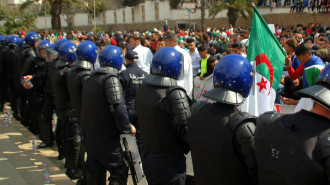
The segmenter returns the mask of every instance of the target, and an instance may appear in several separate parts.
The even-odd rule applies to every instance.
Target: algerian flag
[[[253,115],[258,116],[264,112],[273,110],[276,93],[279,84],[281,79],[284,66],[285,58],[286,54],[285,52],[265,21],[260,14],[257,9],[253,6],[254,10],[254,14],[251,29],[247,59],[251,62],[253,62],[253,68],[255,72],[253,86],[251,92],[249,96],[241,106],[240,108],[242,112],[247,112]]]

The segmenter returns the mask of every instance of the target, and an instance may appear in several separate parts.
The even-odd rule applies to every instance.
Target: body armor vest
[[[244,163],[240,159],[236,151],[235,150],[233,142],[234,132],[229,124],[230,117],[235,111],[233,105],[218,103],[200,102],[192,106],[192,115],[188,122],[188,132],[193,163],[196,182],[196,184],[229,185],[248,185],[253,184],[250,179]]]

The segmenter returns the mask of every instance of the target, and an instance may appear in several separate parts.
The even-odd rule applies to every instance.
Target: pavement
[[[58,154],[56,144],[49,148],[39,149],[37,153],[34,153],[32,149],[32,141],[35,136],[37,145],[43,142],[37,138],[39,137],[32,133],[18,121],[13,118],[11,123],[7,126],[4,125],[4,117],[2,113],[0,113],[0,185],[41,185],[45,184],[43,179],[44,165],[46,162],[50,175],[50,184],[63,185],[72,185],[76,184],[77,180],[72,180],[66,176],[64,165],[65,160],[57,160]],[[133,183],[130,176],[128,178],[128,185],[133,185]],[[138,185],[147,185],[145,178]],[[54,118],[53,127],[54,129],[56,123]],[[111,176],[108,172],[107,177]],[[10,110],[8,106],[5,109]]]

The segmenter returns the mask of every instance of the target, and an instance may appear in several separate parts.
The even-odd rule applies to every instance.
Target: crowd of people
[[[329,145],[330,81],[330,43],[330,28],[311,23],[307,25],[287,26],[275,26],[274,34],[287,54],[282,79],[277,92],[276,103],[291,105],[297,105],[301,97],[311,98],[315,102],[312,108],[290,115],[266,113],[257,118],[247,113],[237,112],[237,108],[249,95],[253,79],[253,69],[251,64],[246,58],[248,53],[250,28],[208,28],[204,31],[171,29],[167,25],[160,29],[154,28],[149,31],[118,31],[110,33],[77,32],[61,33],[33,32],[0,37],[0,101],[2,111],[4,103],[9,102],[15,118],[43,141],[38,147],[44,148],[53,146],[56,140],[59,161],[65,159],[66,174],[72,179],[78,179],[78,184],[98,184],[102,185],[106,183],[106,171],[110,172],[109,184],[114,185],[127,185],[128,167],[124,158],[119,135],[124,134],[135,135],[142,162],[142,167],[149,185],[183,185],[187,183],[206,184],[262,184],[324,184],[329,182],[330,153],[326,151]],[[213,76],[213,87],[202,96],[214,102],[200,101],[194,93],[194,78],[202,81]],[[186,182],[186,162],[185,155],[191,150],[195,176],[193,182]],[[57,117],[55,133],[53,133],[52,123],[55,113]],[[295,133],[302,133],[298,137]]]

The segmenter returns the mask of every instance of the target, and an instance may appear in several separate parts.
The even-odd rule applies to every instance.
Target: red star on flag
[[[260,87],[259,91],[260,93],[263,89],[267,90],[267,89],[266,85],[268,81],[266,81],[265,82],[264,77],[262,77],[261,82],[260,82],[256,84]]]

